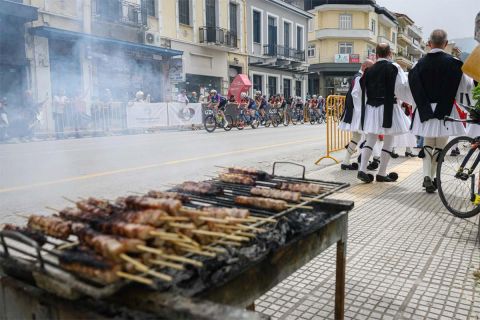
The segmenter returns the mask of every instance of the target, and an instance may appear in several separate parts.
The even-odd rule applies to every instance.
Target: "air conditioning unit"
[[[158,33],[149,31],[145,31],[147,32],[144,32],[143,37],[144,44],[149,45],[156,46],[160,47],[171,48],[171,41],[170,39],[162,38]]]

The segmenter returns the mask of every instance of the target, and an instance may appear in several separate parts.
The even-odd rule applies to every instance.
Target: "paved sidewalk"
[[[455,218],[444,209],[437,194],[426,194],[421,187],[422,176],[420,159],[405,160],[400,158],[392,162],[392,170],[400,174],[399,182],[392,184],[359,184],[354,172],[342,172],[338,166],[331,166],[313,173],[308,177],[351,182],[352,186],[341,194],[336,194],[332,198],[355,200],[355,209],[349,214],[349,234],[347,250],[346,319],[480,319],[480,279],[473,274],[480,269],[479,216],[468,220]],[[335,272],[335,248],[331,247],[266,294],[256,302],[256,310],[277,319],[333,319]]]

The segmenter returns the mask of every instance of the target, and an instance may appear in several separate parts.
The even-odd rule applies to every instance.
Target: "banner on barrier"
[[[149,103],[137,102],[132,105],[127,107],[127,128],[150,128],[155,127],[168,126],[168,107],[167,103]]]
[[[168,103],[168,126],[191,125],[202,124],[202,107],[201,103],[191,103],[187,105],[184,103]]]

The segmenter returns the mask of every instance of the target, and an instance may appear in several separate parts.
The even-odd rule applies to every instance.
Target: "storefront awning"
[[[136,43],[101,37],[83,33],[70,31],[51,27],[41,26],[42,27],[31,28],[30,31],[33,35],[49,38],[67,40],[73,41],[82,40],[87,40],[94,43],[109,44],[124,47],[132,50],[136,50],[164,56],[176,56],[183,55],[183,51],[166,48],[158,47]]]
[[[38,9],[35,7],[16,2],[13,2],[4,0],[0,0],[0,15],[11,16],[25,20],[25,22],[38,20]]]

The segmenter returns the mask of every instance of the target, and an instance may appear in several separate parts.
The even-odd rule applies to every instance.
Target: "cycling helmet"
[[[317,97],[317,95],[313,95],[312,98],[312,99],[316,99]]]
[[[259,91],[257,90],[255,94],[255,95],[259,96],[262,95],[261,91]]]
[[[247,97],[247,93],[246,92],[242,92],[240,96],[242,97],[240,98],[246,98]]]
[[[210,94],[217,94],[217,91],[215,89],[211,89],[213,90],[210,90]]]

